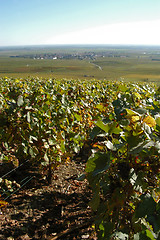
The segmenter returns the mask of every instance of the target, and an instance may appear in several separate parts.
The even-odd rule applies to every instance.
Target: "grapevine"
[[[95,226],[99,239],[159,239],[160,235],[160,185],[160,163],[159,159],[160,147],[159,133],[160,129],[160,88],[150,84],[137,84],[111,81],[85,80],[47,79],[35,78],[17,79],[4,77],[0,79],[1,83],[0,88],[0,150],[1,176],[28,161],[30,166],[34,166],[51,183],[54,170],[57,166],[68,161],[85,146],[89,148],[85,175],[93,192],[93,197],[90,204],[96,216]],[[7,189],[7,184],[12,185],[11,181],[4,185],[8,180],[2,180],[0,184],[1,188]],[[2,200],[0,204],[4,206],[6,202]]]

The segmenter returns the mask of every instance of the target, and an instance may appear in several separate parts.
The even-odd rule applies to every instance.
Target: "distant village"
[[[86,52],[84,53],[77,53],[71,54],[57,53],[51,54],[53,53],[37,54],[33,54],[17,55],[9,56],[12,58],[22,58],[39,59],[50,59],[54,60],[61,59],[72,59],[85,60],[83,59],[95,60],[100,57],[124,57],[124,58],[129,56],[114,55],[116,54],[105,52],[100,53],[90,52]]]

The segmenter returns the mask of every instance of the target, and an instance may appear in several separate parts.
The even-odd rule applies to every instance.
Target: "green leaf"
[[[138,233],[136,234],[134,234],[134,240],[140,240],[140,234]]]
[[[95,191],[94,192],[93,197],[89,203],[90,207],[94,210],[92,211],[96,211],[97,210],[100,203],[100,198],[99,191],[97,190]]]
[[[30,122],[31,120],[30,117],[30,112],[27,112],[27,122],[31,123]]]
[[[47,141],[44,141],[44,148],[47,149],[50,147]]]
[[[139,238],[140,236],[139,240],[155,240],[154,236],[153,235],[151,232],[152,231],[147,230],[145,231],[143,231],[143,232],[139,234]]]
[[[80,149],[79,148],[78,146],[74,146],[74,152],[77,153],[78,153]]]
[[[154,146],[155,145],[154,141],[150,140],[146,140],[146,141],[138,143],[137,146],[135,146],[130,149],[130,153],[133,154],[137,154],[141,152],[143,150]],[[158,145],[157,146],[158,148]]]
[[[160,118],[159,116],[156,120],[157,125],[160,126]]]
[[[127,113],[127,117],[135,116],[139,116],[141,115],[137,112],[130,109],[126,109]]]
[[[130,171],[129,178],[130,183],[134,186],[137,179],[137,175],[134,170],[133,167]]]
[[[108,169],[109,167],[110,159],[108,154],[104,153],[102,153],[98,152],[93,155],[95,156],[91,156],[87,162],[86,167],[86,172],[90,173],[91,171],[94,176],[95,176],[100,173]]]
[[[28,151],[28,147],[26,146],[24,146],[23,151],[26,155]]]
[[[115,239],[123,240],[127,240],[128,238],[128,234],[120,232],[117,232],[113,235],[117,238]]]
[[[18,106],[22,106],[24,102],[23,97],[24,96],[19,95],[21,96],[18,96],[17,104]]]
[[[146,236],[146,232],[141,233],[143,232],[139,233],[138,232],[135,236],[134,234],[134,240],[149,240],[151,239]]]
[[[139,192],[141,192],[141,193],[145,191],[147,187],[147,184],[145,180],[144,182],[145,173],[143,171],[139,171],[137,174],[134,184],[134,189]]]
[[[109,141],[106,141],[104,142],[107,148],[113,151],[114,151],[118,150],[116,148],[111,141],[107,140]]]
[[[29,150],[29,154],[32,156],[30,157],[34,157],[34,153],[32,148],[30,146]]]
[[[127,119],[123,119],[120,121],[120,125],[123,126],[128,126],[130,123],[131,122]]]
[[[135,110],[137,111],[135,112],[137,112],[142,115],[143,114],[147,114],[147,110],[144,108],[139,108]]]
[[[160,215],[160,200],[157,205],[156,209],[159,215]],[[160,186],[157,190],[160,192]]]
[[[74,115],[77,121],[81,121],[82,120],[82,116],[75,113]]]
[[[51,146],[55,145],[56,143],[55,139],[51,138],[48,139],[48,144]]]
[[[160,231],[157,238],[157,240],[160,240]]]
[[[141,201],[136,209],[135,214],[136,217],[139,218],[140,218],[154,214],[154,213],[156,210],[156,203],[152,197],[151,195],[147,194],[146,195],[142,195],[141,200]]]
[[[63,140],[61,140],[61,149],[62,153],[65,153],[66,149],[65,148],[65,141]]]
[[[114,228],[114,223],[110,222],[106,221],[108,222],[104,222],[102,221],[99,226],[99,230],[100,230],[98,237],[100,237],[97,239],[110,239],[111,236]]]
[[[141,193],[145,191],[147,187],[147,183],[144,181],[145,173],[142,171],[140,171],[136,174],[133,168],[130,171],[129,176],[129,180],[132,185],[133,187],[134,185],[134,189],[139,192]]]
[[[128,89],[128,87],[124,85],[119,84],[117,91],[118,90],[119,91],[126,92]]]
[[[34,136],[30,135],[29,138],[29,143],[33,143],[33,141],[37,141],[38,139]]]
[[[48,163],[49,163],[49,159],[47,153],[45,153],[44,158],[45,162]]]
[[[77,179],[78,181],[82,181],[86,178],[86,174],[81,174]]]
[[[127,136],[128,133],[125,133],[127,142],[129,147],[130,151],[134,151],[139,145],[139,144],[143,144],[143,140],[138,136],[131,136],[133,135],[129,136],[131,135]]]
[[[105,107],[101,104],[97,104],[96,107],[97,109],[101,110]]]
[[[120,134],[120,133],[122,130],[117,123],[118,122],[113,122],[109,124],[109,134]]]
[[[147,217],[147,221],[151,224],[155,233],[159,232],[160,230],[160,215],[156,214],[152,215],[151,215]]]
[[[141,99],[142,98],[140,94],[136,92],[134,92],[133,95],[135,98]]]
[[[101,121],[103,120],[99,120],[95,123],[96,125],[97,126],[107,133],[108,133],[108,132],[110,128],[108,124],[105,124]]]
[[[94,127],[90,134],[90,138],[93,139],[97,136],[100,132],[101,131],[99,127],[95,126],[97,127]]]

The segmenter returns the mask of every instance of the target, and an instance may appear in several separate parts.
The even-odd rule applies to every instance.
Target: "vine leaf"
[[[147,195],[142,195],[141,200],[141,201],[138,206],[135,212],[135,216],[138,218],[140,218],[154,214],[154,213],[156,210],[156,203],[152,197],[152,195],[151,197],[148,193]]]
[[[154,127],[156,124],[156,122],[154,118],[150,116],[148,116],[144,118],[143,121],[144,122],[150,127]]]
[[[92,172],[92,175],[95,176],[98,174],[103,172],[109,168],[110,158],[109,160],[109,155],[107,154],[102,153],[98,152],[99,153],[95,153],[91,158],[90,157],[86,165],[86,172],[88,173]]]
[[[24,102],[23,97],[24,96],[19,95],[21,96],[18,96],[17,104],[19,107],[23,105]]]
[[[101,120],[98,120],[95,124],[100,128],[107,133],[108,133],[108,132],[110,128],[108,124],[104,124]]]
[[[8,202],[1,200],[0,201],[0,208],[4,207],[8,205]]]

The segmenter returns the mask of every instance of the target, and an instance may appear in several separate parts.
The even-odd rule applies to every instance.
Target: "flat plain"
[[[159,83],[160,79],[160,47],[146,46],[147,47],[133,46],[26,46],[22,47],[0,47],[0,77],[6,76],[11,77],[21,77],[35,76],[48,78],[53,77],[51,78],[84,79],[102,79],[113,80],[136,81],[152,82]]]

